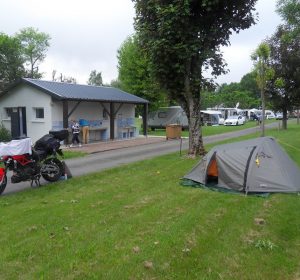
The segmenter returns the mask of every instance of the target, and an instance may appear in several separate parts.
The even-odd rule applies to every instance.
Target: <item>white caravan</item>
[[[183,109],[179,106],[173,106],[169,107],[161,107],[156,111],[148,113],[148,127],[152,130],[165,128],[168,124],[177,124],[181,125],[183,129],[188,129],[188,120],[186,115]],[[202,125],[218,125],[224,123],[224,119],[220,111],[208,110],[202,110],[201,113],[201,121]]]
[[[183,129],[187,129],[188,127],[188,120],[186,115],[183,109],[179,106],[173,106],[169,107],[162,107],[157,110],[158,111],[150,112],[148,115],[148,127],[152,130],[165,128],[167,125],[172,124],[177,124],[181,125]]]

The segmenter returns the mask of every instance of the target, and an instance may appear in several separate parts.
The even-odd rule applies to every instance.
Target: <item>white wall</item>
[[[33,87],[26,85],[20,85],[13,89],[2,97],[0,101],[0,105],[1,119],[6,128],[10,130],[11,128],[11,123],[10,119],[6,118],[5,108],[10,107],[26,107],[27,136],[32,138],[33,143],[34,142],[45,134],[47,134],[52,127],[51,97],[49,95],[42,92],[38,90]],[[44,108],[44,119],[35,119],[35,113],[34,108]]]

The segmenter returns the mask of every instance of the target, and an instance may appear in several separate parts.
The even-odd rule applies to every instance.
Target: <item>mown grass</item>
[[[180,156],[176,153],[69,180],[6,196],[0,197],[0,209],[2,216],[0,223],[0,279],[7,279],[300,279],[300,196],[276,194],[266,198],[220,193],[196,188],[184,187],[179,184],[180,178],[199,161]],[[300,164],[300,126],[293,125],[286,131],[273,130],[268,132],[276,137],[291,156]]]
[[[73,158],[82,157],[87,155],[87,153],[80,151],[73,151],[63,150],[64,157],[62,158],[66,159],[70,159]]]

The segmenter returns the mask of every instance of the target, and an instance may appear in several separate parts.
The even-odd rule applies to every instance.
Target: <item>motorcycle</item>
[[[0,148],[0,153],[4,167],[0,168],[0,195],[5,190],[7,183],[7,172],[12,170],[11,183],[17,183],[27,181],[31,181],[31,186],[35,185],[40,187],[40,178],[43,177],[46,181],[53,182],[58,181],[65,171],[64,162],[59,159],[58,154],[63,158],[63,153],[60,147],[60,142],[66,139],[68,135],[68,130],[62,130],[60,131],[52,131],[38,140],[33,147],[32,147],[30,138],[26,138],[17,140],[13,140],[7,144],[1,143]]]

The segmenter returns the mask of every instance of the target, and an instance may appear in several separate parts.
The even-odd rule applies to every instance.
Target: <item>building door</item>
[[[26,108],[24,107],[15,107],[17,108],[12,108],[11,119],[11,134],[13,139],[15,139],[28,136],[27,135],[26,115]]]

